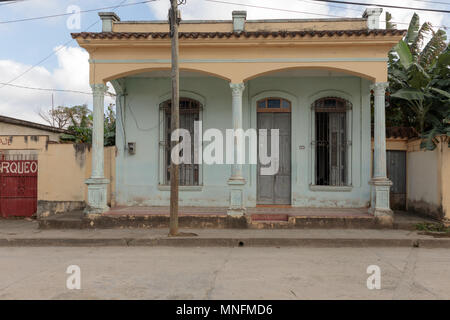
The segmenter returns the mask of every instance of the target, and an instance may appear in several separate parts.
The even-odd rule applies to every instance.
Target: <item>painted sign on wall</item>
[[[18,216],[31,216],[37,211],[37,182],[38,164],[37,160],[0,160],[0,213],[3,217]]]

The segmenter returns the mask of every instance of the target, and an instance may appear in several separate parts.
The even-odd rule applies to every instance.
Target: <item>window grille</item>
[[[312,142],[315,144],[315,185],[338,186],[343,186],[348,185],[347,172],[348,168],[347,159],[348,146],[347,137],[347,112],[351,107],[351,103],[341,98],[331,97],[327,97],[316,100],[313,104],[313,110],[315,113],[315,141]]]
[[[194,163],[194,121],[199,121],[201,105],[198,101],[186,98],[180,98],[179,107],[179,113],[180,111],[179,119],[180,123],[179,127],[189,131],[191,138],[191,164],[179,164],[179,186],[192,186],[199,185],[199,165]],[[162,108],[164,112],[164,184],[170,184],[171,140],[171,99],[162,104]]]

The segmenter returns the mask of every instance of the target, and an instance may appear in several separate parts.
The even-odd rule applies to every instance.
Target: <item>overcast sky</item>
[[[96,11],[81,14],[80,29],[68,29],[67,24],[68,16],[11,23],[4,23],[13,20],[66,13],[69,7],[75,5],[84,10],[88,10],[115,6],[121,3],[134,5],[120,7],[114,10],[122,20],[159,20],[166,19],[170,0],[162,0],[139,4],[142,0],[27,0],[6,4],[0,1],[0,83],[8,82],[54,52],[51,57],[13,82],[13,84],[34,87],[63,89],[90,92],[88,80],[88,53],[77,46],[76,42],[71,40],[70,33],[83,31],[96,22],[88,31],[100,31],[101,23]],[[325,18],[325,15],[344,17],[361,17],[365,7],[318,2],[310,0],[222,0],[233,4],[218,3],[201,0],[187,0],[187,4],[180,7],[183,19],[231,19],[232,10],[247,10],[247,19],[306,18]],[[52,93],[4,86],[0,91],[0,114],[32,121],[42,122],[36,111],[51,108]],[[395,1],[379,0],[358,0],[357,2],[398,5],[408,7],[450,9],[450,0],[433,0],[449,4],[445,5],[416,0],[399,0]],[[86,103],[90,106],[92,98],[86,94],[56,92],[54,96],[55,106],[62,105],[69,106]],[[428,21],[437,26],[445,25],[450,26],[450,14],[419,12],[422,22]],[[398,25],[398,29],[405,29],[413,13],[411,10],[387,9],[392,13],[394,21],[404,23]],[[258,6],[295,11],[290,12],[251,7]],[[98,11],[111,11],[111,8]],[[113,102],[110,98],[107,102]]]

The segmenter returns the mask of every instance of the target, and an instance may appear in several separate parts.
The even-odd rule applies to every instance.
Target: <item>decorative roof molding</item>
[[[353,36],[389,36],[404,35],[407,30],[387,29],[371,29],[373,30],[364,29],[362,30],[332,30],[310,31],[277,31],[223,32],[179,32],[179,39],[190,39],[223,38],[261,38],[274,37],[287,38],[304,37],[308,36],[313,37]],[[72,38],[77,39],[81,38],[84,39],[140,39],[170,39],[169,32],[86,32],[82,32],[80,33],[72,33]]]

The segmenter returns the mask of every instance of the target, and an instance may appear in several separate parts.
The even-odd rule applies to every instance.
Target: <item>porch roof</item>
[[[301,68],[333,70],[368,79],[373,82],[387,82],[387,57],[389,50],[406,34],[405,30],[387,29],[378,29],[378,24],[371,27],[366,18],[351,19],[289,20],[246,20],[246,12],[234,11],[233,20],[221,21],[184,21],[180,26],[179,32],[180,44],[180,70],[200,72],[224,79],[233,83],[241,83],[260,76],[283,70]],[[72,33],[72,37],[90,53],[90,83],[103,83],[135,74],[158,70],[169,70],[171,66],[170,54],[170,35],[167,21],[142,22],[130,21],[120,21],[119,17],[113,13],[99,13],[102,20],[102,32],[90,32]]]

